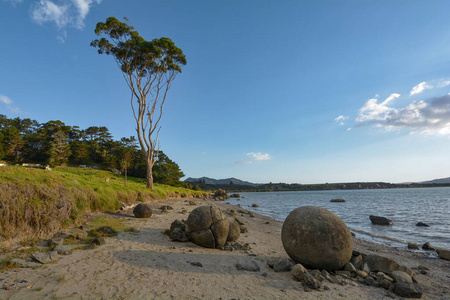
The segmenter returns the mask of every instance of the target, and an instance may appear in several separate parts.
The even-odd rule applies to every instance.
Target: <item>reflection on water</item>
[[[450,187],[437,188],[391,189],[331,191],[291,192],[240,193],[242,197],[240,202],[233,198],[228,201],[232,204],[240,204],[245,208],[283,221],[291,211],[297,207],[311,205],[324,207],[341,217],[359,238],[363,238],[395,246],[403,245],[409,241],[421,244],[429,241],[433,246],[450,248]],[[393,226],[382,226],[372,225],[369,219],[369,215],[385,216],[393,221]],[[345,203],[333,203],[329,201],[335,198],[346,199]],[[431,227],[419,227],[414,225],[418,222],[427,223]],[[259,204],[257,208],[250,207],[254,203]]]

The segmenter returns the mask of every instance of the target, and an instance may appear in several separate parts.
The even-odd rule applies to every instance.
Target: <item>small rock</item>
[[[192,262],[190,263],[192,266],[199,267],[203,267],[202,263],[198,262]]]
[[[418,245],[414,243],[410,242],[408,242],[408,249],[417,250],[419,250],[420,249]]]
[[[368,275],[371,271],[369,265],[366,263],[364,263],[362,269],[362,271],[366,272]]]
[[[421,222],[419,222],[415,225],[418,226],[425,227],[429,227],[429,225],[425,223]]]
[[[410,277],[407,273],[400,271],[393,271],[391,274],[391,275],[394,280],[394,282],[404,282],[411,283],[413,282],[411,276]]]
[[[189,203],[189,205],[196,205],[198,204],[194,201],[190,200]]]
[[[379,225],[391,225],[393,224],[392,220],[389,219],[384,217],[379,216],[375,216],[371,215],[369,217],[372,223],[372,224]]]
[[[295,263],[291,260],[287,258],[280,258],[273,264],[273,268],[275,272],[289,272],[292,268],[294,264]]]
[[[365,278],[364,277],[364,281],[367,285],[376,287],[380,286],[379,282],[377,281],[373,278],[369,276]]]
[[[380,286],[385,289],[387,290],[390,289],[390,288],[392,284],[392,282],[386,279],[384,279],[380,281]]]
[[[295,264],[291,269],[291,273],[297,280],[302,281],[303,278],[305,273],[307,273],[307,269],[305,268],[300,264]]]
[[[95,237],[92,241],[93,244],[100,245],[98,246],[105,245],[106,243],[106,242],[104,238],[105,237]]]
[[[330,202],[336,203],[340,203],[347,202],[343,199],[331,199]]]
[[[393,292],[397,295],[401,297],[410,298],[421,298],[423,294],[423,292],[422,288],[418,284],[403,282],[399,282],[394,284]]]
[[[356,272],[356,269],[354,265],[350,262],[349,262],[345,264],[344,267],[344,271],[355,272]]]
[[[255,207],[259,207],[259,205],[257,204],[252,204],[252,207],[257,208]]]
[[[243,225],[240,225],[240,232],[243,233],[247,233],[248,231],[247,227]]]
[[[352,256],[351,260],[350,261],[351,264],[357,269],[361,269],[363,266],[363,258],[362,256],[358,254],[357,256]]]
[[[303,277],[301,281],[302,285],[305,287],[312,289],[318,289],[322,286],[321,285],[320,281],[316,280],[312,275],[307,272],[305,272]]]
[[[241,263],[237,263],[236,266],[237,270],[240,270],[252,272],[258,272],[261,270],[255,261],[251,261],[249,262]]]
[[[409,268],[405,266],[399,266],[396,271],[400,271],[404,272],[410,276],[413,277],[414,275],[414,271]]]
[[[433,251],[437,249],[428,242],[427,242],[423,244],[422,249],[425,250],[429,250]]]
[[[371,254],[372,255],[367,255],[364,260],[368,265],[371,271],[377,272],[380,271],[385,273],[389,273],[396,270],[398,267],[398,263],[393,260],[389,258],[377,255]]]
[[[270,222],[268,221],[263,224],[270,224]]]
[[[368,273],[364,271],[360,270],[357,270],[356,272],[357,276],[361,276],[359,277],[364,278],[368,276]]]
[[[53,262],[57,260],[57,252],[55,251],[51,251],[53,252],[48,252],[42,253],[44,252],[38,252],[31,255],[31,258],[36,262],[43,264],[45,264]]]
[[[437,249],[437,252],[440,258],[447,260],[450,260],[450,250],[448,249]]]
[[[86,231],[76,228],[68,228],[70,229],[66,229],[62,230],[62,233],[67,235],[70,237],[81,240],[84,240],[88,238],[88,234]]]
[[[75,249],[79,247],[78,245],[59,245],[61,246],[56,246],[54,249],[54,251],[57,251],[57,253],[62,255],[69,254]]]

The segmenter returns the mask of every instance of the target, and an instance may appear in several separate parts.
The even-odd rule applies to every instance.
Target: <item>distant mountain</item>
[[[446,178],[434,179],[434,180],[419,182],[422,184],[450,184],[450,177],[448,177]]]
[[[251,186],[257,186],[258,184],[240,180],[235,178],[218,179],[208,178],[209,177],[193,178],[190,177],[183,181],[193,184],[197,184],[200,183],[204,185],[232,185]]]

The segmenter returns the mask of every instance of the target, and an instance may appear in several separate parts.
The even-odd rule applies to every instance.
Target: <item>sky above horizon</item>
[[[99,55],[89,42],[97,38],[94,32],[95,25],[111,16],[126,17],[146,40],[169,36],[186,55],[187,63],[172,85],[164,111],[160,136],[161,149],[178,164],[187,177],[237,178],[257,183],[275,182],[310,183],[369,181],[401,182],[420,181],[450,176],[450,32],[450,1],[280,1],[270,0],[193,1],[41,0],[0,0],[0,60],[0,113],[9,117],[31,118],[42,123],[55,119],[82,129],[92,126],[106,126],[116,139],[136,135],[129,99],[130,92],[112,56]]]

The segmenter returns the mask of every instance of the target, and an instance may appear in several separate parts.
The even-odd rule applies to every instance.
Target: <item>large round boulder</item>
[[[229,222],[224,212],[218,208],[210,206],[201,206],[194,209],[190,214],[186,222],[186,233],[191,241],[201,246],[209,248],[223,248],[227,240],[229,232]]]
[[[147,203],[139,203],[133,210],[133,214],[134,214],[136,218],[150,218],[152,215],[152,210],[149,204]]]
[[[295,262],[299,263],[308,268],[315,269],[337,270],[346,264],[351,259],[353,248],[353,239],[350,231],[343,220],[333,213],[324,208],[312,206],[305,206],[293,210],[288,216],[284,222],[281,234],[283,245],[287,253]]]

